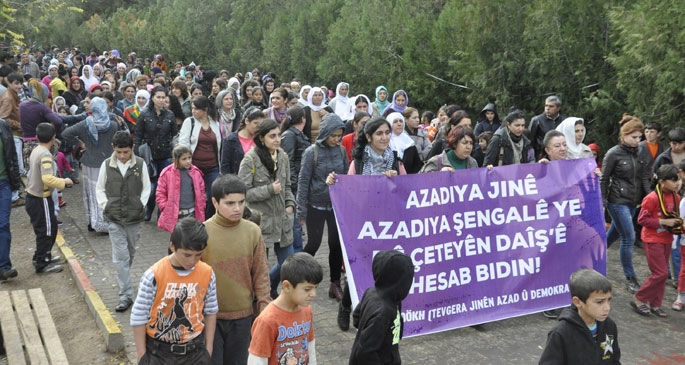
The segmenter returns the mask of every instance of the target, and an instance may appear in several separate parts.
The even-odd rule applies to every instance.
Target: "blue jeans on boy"
[[[272,297],[277,293],[277,289],[280,282],[280,269],[282,264],[286,258],[290,256],[294,253],[292,244],[285,247],[281,248],[280,243],[274,243],[274,251],[277,257],[277,262],[271,269],[269,273]],[[267,258],[268,256],[268,249],[267,251]]]
[[[7,270],[13,267],[10,258],[11,238],[10,221],[12,198],[12,193],[10,183],[8,178],[0,180],[0,271]]]
[[[621,241],[619,251],[621,264],[626,278],[635,278],[636,276],[633,265],[633,248],[635,240],[635,233],[632,218],[635,212],[636,207],[624,204],[618,204],[607,202],[607,209],[613,221],[607,234],[607,249],[620,235]]]

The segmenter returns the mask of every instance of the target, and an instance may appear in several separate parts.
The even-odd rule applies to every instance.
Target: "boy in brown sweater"
[[[253,298],[256,298],[258,315],[270,301],[270,290],[266,252],[259,226],[242,218],[245,205],[246,186],[237,176],[227,174],[219,177],[212,183],[212,201],[217,213],[204,223],[209,236],[208,243],[202,259],[214,269],[217,287],[222,289],[217,293],[219,306],[212,358],[214,363],[233,364],[247,364],[251,327],[255,313],[253,309]]]
[[[51,250],[55,242],[58,229],[58,225],[54,210],[54,206],[51,195],[54,188],[61,190],[74,184],[70,178],[62,179],[54,175],[53,162],[53,156],[50,152],[50,147],[55,143],[55,127],[49,123],[40,123],[36,129],[36,134],[39,144],[32,152],[30,156],[29,176],[26,188],[26,203],[25,207],[36,235],[36,250],[33,257],[33,263],[37,274],[52,273],[62,271],[63,267],[55,263],[60,257],[52,257]]]

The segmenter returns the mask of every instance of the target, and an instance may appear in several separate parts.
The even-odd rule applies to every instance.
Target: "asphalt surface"
[[[547,333],[556,322],[538,313],[484,324],[475,328],[469,327],[402,340],[399,348],[405,364],[536,364],[545,345]],[[676,312],[670,309],[677,291],[668,283],[663,306],[669,316],[663,319],[655,316],[639,316],[629,306],[631,295],[626,291],[618,256],[618,243],[609,249],[608,276],[614,285],[611,316],[617,324],[623,364],[685,364],[685,312]],[[129,321],[130,312],[118,313],[113,310],[118,301],[118,290],[115,271],[111,261],[111,245],[107,235],[88,231],[82,196],[82,185],[77,185],[72,189],[67,189],[63,195],[68,205],[61,210],[60,218],[64,223],[61,229],[67,244],[74,252],[105,304],[121,327],[126,344],[125,350],[130,361],[135,361],[135,348]],[[336,320],[338,304],[328,297],[328,285],[327,243],[323,242],[316,257],[324,268],[324,280],[319,287],[318,295],[313,304],[317,345],[317,356],[320,364],[347,364],[351,347],[354,340],[355,330],[343,332],[338,329]],[[152,264],[166,254],[170,233],[157,229],[155,218],[150,222],[143,223],[142,235],[132,267],[133,282],[136,289],[142,273]],[[640,280],[646,279],[649,272],[642,249],[635,249],[634,264]],[[29,223],[11,221],[13,234],[32,234]],[[83,315],[84,320],[92,320],[92,315]]]

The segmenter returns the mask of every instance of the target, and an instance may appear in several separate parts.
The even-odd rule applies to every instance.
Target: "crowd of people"
[[[267,331],[280,314],[273,311],[299,312],[322,279],[314,265],[297,252],[316,255],[326,226],[328,233],[330,282],[327,295],[339,302],[337,323],[343,332],[349,329],[352,306],[349,289],[343,282],[342,253],[329,189],[338,174],[398,175],[460,170],[581,158],[595,158],[604,204],[611,219],[607,246],[620,238],[620,258],[628,289],[635,294],[631,305],[640,314],[666,317],[661,303],[669,274],[680,291],[671,309],[681,311],[685,302],[685,270],[681,269],[680,235],[682,226],[680,199],[685,171],[685,128],[668,130],[669,149],[660,146],[661,125],[623,115],[618,143],[602,157],[597,144],[584,144],[586,130],[583,118],[563,116],[559,96],[546,97],[543,112],[528,121],[524,112],[512,107],[501,119],[495,104],[487,103],[473,121],[466,109],[456,104],[442,106],[436,113],[409,107],[409,92],[377,86],[373,100],[342,81],[333,89],[308,85],[297,79],[278,84],[275,74],[255,69],[244,74],[202,69],[193,63],[168,63],[161,53],[145,59],[131,51],[124,60],[117,50],[88,54],[56,47],[5,58],[0,67],[0,130],[3,154],[0,163],[0,280],[9,280],[18,274],[9,261],[11,207],[26,205],[38,241],[33,263],[38,274],[62,271],[58,256],[51,253],[57,228],[59,208],[66,204],[58,190],[82,183],[88,230],[110,234],[120,294],[117,312],[133,308],[131,316],[139,357],[151,352],[174,352],[173,344],[183,344],[185,349],[206,347],[218,364],[229,354],[239,364],[271,357],[306,356],[315,360],[313,334],[308,356],[305,338],[297,350],[273,347],[264,341],[250,344],[250,330]],[[144,274],[135,299],[129,270],[143,221],[152,221],[157,207],[157,226],[171,234],[169,254]],[[644,247],[651,276],[641,284],[633,268],[633,249],[636,242]],[[187,284],[199,279],[207,289],[205,298],[194,298]],[[183,293],[165,299],[161,283],[175,283]],[[302,274],[288,265],[289,259],[315,268]],[[184,312],[183,301],[199,304],[194,313]],[[390,332],[363,338],[385,343]],[[270,270],[266,267],[269,254],[275,255],[276,263]],[[211,269],[197,269],[200,258]],[[547,311],[545,315],[555,319],[560,311]],[[393,351],[374,356],[400,356]],[[24,190],[21,176],[28,177]],[[200,228],[193,220],[206,223]]]

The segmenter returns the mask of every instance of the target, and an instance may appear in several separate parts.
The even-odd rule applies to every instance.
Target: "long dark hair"
[[[391,124],[385,118],[381,117],[376,117],[366,122],[362,131],[357,134],[354,147],[352,153],[353,159],[361,160],[364,155],[364,151],[366,146],[369,142],[367,139],[367,135],[373,135],[378,128],[384,124],[388,125],[392,129]]]
[[[217,121],[217,110],[213,102],[207,97],[203,95],[196,98],[191,102],[195,108],[205,110],[208,114],[211,119]]]
[[[271,130],[279,128],[279,124],[275,120],[267,118],[267,119],[262,120],[257,131],[252,139],[255,143],[255,150],[260,160],[267,170],[272,179],[276,179],[276,166],[267,148],[259,137],[265,137]]]
[[[302,122],[302,118],[305,116],[304,111],[302,107],[298,106],[293,106],[287,110],[287,116],[281,124],[280,128],[281,132],[288,130],[291,126],[296,125]]]

